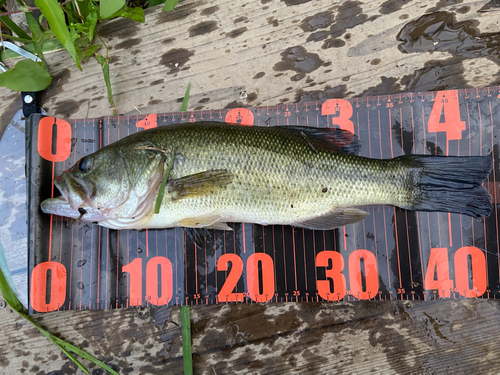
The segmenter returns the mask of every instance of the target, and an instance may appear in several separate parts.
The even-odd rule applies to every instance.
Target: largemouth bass
[[[181,227],[229,229],[227,222],[242,222],[266,225],[281,224],[320,230],[332,229],[362,220],[368,213],[356,207],[377,204],[392,205],[410,210],[454,212],[476,217],[488,216],[492,210],[491,196],[481,185],[492,171],[491,157],[453,157],[410,155],[384,160],[373,159],[357,156],[357,138],[350,133],[336,129],[323,129],[303,127],[248,127],[219,123],[202,122],[159,127],[133,134],[84,157],[53,181],[62,196],[44,200],[41,205],[42,212],[95,222],[112,229],[132,229]],[[158,215],[154,210],[160,186],[169,166],[171,167]]]

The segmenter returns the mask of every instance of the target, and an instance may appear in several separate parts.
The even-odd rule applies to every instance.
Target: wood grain
[[[485,1],[430,1],[426,0],[352,1],[303,0],[271,1],[228,1],[186,0],[170,13],[161,13],[159,7],[147,10],[145,25],[125,19],[102,22],[98,31],[110,49],[111,63],[111,80],[118,114],[156,113],[177,111],[187,85],[191,82],[190,109],[211,110],[227,107],[269,105],[319,99],[388,94],[407,90],[420,91],[436,89],[440,86],[453,87],[478,87],[496,84],[499,79],[499,67],[492,50],[465,57],[441,47],[450,44],[445,42],[423,44],[418,52],[403,53],[398,48],[397,35],[404,26],[422,16],[437,11],[448,12],[454,25],[467,20],[479,40],[487,33],[498,33],[500,26],[495,11],[477,13]],[[67,118],[99,117],[112,114],[99,65],[94,59],[84,63],[82,73],[71,62],[66,51],[47,53],[47,62],[54,81],[42,94],[42,104],[50,115]],[[3,88],[0,92],[0,134],[20,104],[18,94]],[[414,80],[430,65],[442,68],[432,74],[433,80]]]
[[[259,373],[265,374],[288,373],[414,373],[419,374],[498,373],[500,367],[497,360],[500,349],[495,343],[500,341],[500,301],[466,299],[429,302],[401,301],[372,302],[245,304],[233,304],[217,306],[199,306],[191,308],[194,373],[207,374]],[[50,331],[74,344],[83,348],[123,374],[179,374],[183,373],[179,308],[157,307],[150,308],[91,311],[59,312],[35,316],[35,320]],[[0,324],[3,342],[0,351],[0,373],[81,374],[72,363],[28,323],[17,317],[11,309],[5,308],[0,311]],[[95,367],[83,361],[90,369]]]
[[[445,27],[463,29],[463,20],[479,41],[499,32],[500,24],[494,11],[477,13],[486,1],[402,0],[377,1],[277,0],[246,1],[185,0],[171,13],[160,13],[160,6],[146,11],[146,24],[140,24],[127,20],[113,20],[100,25],[99,32],[109,47],[112,58],[111,79],[118,114],[156,113],[178,111],[186,86],[191,82],[190,109],[208,111],[226,107],[267,105],[333,98],[390,94],[409,90],[418,91],[460,87],[477,87],[498,84],[499,66],[494,54],[465,52],[445,40],[424,42],[406,53],[401,52],[397,35],[408,24],[425,15],[447,12],[451,20]],[[447,300],[434,302],[390,301],[386,302],[251,304],[194,307],[192,311],[194,367],[196,373],[214,374],[235,373],[451,373],[499,373],[500,307],[498,301],[476,300]],[[182,374],[182,356],[178,308],[157,308],[108,311],[73,311],[37,315],[35,319],[52,332],[85,349],[125,374]],[[86,62],[81,73],[64,50],[46,55],[54,83],[42,94],[42,105],[50,115],[66,118],[98,117],[112,115],[99,65],[93,60]],[[0,309],[0,373],[68,374],[81,373],[50,343],[8,308]],[[0,89],[0,135],[21,104],[19,94]]]

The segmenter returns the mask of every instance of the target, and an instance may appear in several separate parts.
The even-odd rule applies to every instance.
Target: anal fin
[[[207,227],[205,227],[203,228],[209,229],[224,230],[229,231],[233,231],[233,228],[229,227],[227,223],[225,222],[216,222]]]
[[[233,229],[228,226],[226,222],[219,222],[220,218],[220,215],[213,214],[211,215],[207,215],[183,219],[178,222],[179,225],[184,227],[193,228],[215,229],[218,230],[227,230],[232,231]]]
[[[333,229],[350,224],[363,220],[369,213],[360,209],[354,208],[340,208],[335,210],[324,215],[319,216],[305,221],[294,224],[293,226],[300,227],[308,229],[317,230],[328,230]]]
[[[193,228],[202,228],[209,227],[215,224],[220,218],[220,216],[215,214],[208,214],[210,215],[206,215],[186,218],[181,220],[178,222],[179,226]]]

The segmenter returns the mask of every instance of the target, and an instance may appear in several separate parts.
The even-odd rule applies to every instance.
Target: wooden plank
[[[179,308],[142,309],[127,309],[92,311],[69,311],[38,315],[34,317],[37,322],[52,333],[85,350],[115,369],[121,374],[147,374],[182,373],[182,351]],[[32,373],[83,374],[59,349],[45,338],[40,332],[11,309],[7,307],[0,310],[0,324],[2,335],[2,344],[0,348],[0,374],[11,374]],[[97,368],[93,364],[83,360],[88,369]]]
[[[146,11],[146,24],[141,24],[125,19],[103,22],[99,28],[99,33],[110,48],[112,85],[118,114],[139,114],[136,108],[144,113],[177,111],[187,85],[191,82],[190,109],[213,110],[226,107],[268,105],[326,98],[387,94],[408,90],[420,91],[444,87],[478,87],[497,83],[498,62],[484,50],[485,36],[479,33],[493,33],[499,30],[495,12],[477,13],[484,1],[466,0],[460,3],[419,0],[335,1],[251,1],[235,2],[227,1],[184,0],[172,13],[161,13],[158,7]],[[81,73],[64,50],[47,54],[47,61],[55,82],[42,94],[42,104],[51,116],[76,118],[112,115],[99,65],[93,59],[85,63]],[[464,53],[466,44],[457,45],[435,40],[421,44],[417,52],[403,53],[398,49],[397,35],[405,26],[431,10],[446,12],[442,23],[450,22],[459,30],[468,30],[477,36],[479,51]],[[0,93],[1,134],[15,108],[19,108],[18,96],[4,88]],[[469,21],[469,28],[456,22]],[[458,33],[451,32],[445,36],[458,37]]]
[[[499,346],[493,344],[500,340],[500,301],[466,299],[429,302],[407,301],[320,303],[236,304],[217,306],[198,306],[192,308],[192,322],[193,359],[195,373],[220,374],[245,373],[388,373],[463,373],[473,369],[478,373],[497,373],[500,369],[497,359],[500,354]],[[70,342],[83,348],[124,374],[182,374],[182,350],[178,308],[154,307],[154,308],[61,312],[39,315],[35,318],[40,324]],[[0,350],[0,373],[46,373],[75,374],[74,365],[35,329],[19,318],[9,308],[0,310],[3,344]]]
[[[146,23],[142,25],[128,20],[115,20],[101,24],[99,32],[108,45],[112,56],[111,77],[118,114],[132,114],[177,111],[187,84],[191,82],[190,109],[208,111],[226,107],[266,105],[329,98],[390,94],[408,90],[419,91],[447,88],[491,85],[498,82],[499,67],[496,57],[466,50],[465,45],[435,39],[412,46],[406,44],[407,54],[400,51],[396,37],[405,26],[422,16],[438,11],[445,29],[467,32],[481,47],[488,36],[483,33],[499,33],[496,12],[477,13],[485,1],[376,0],[350,1],[305,0],[261,1],[186,0],[170,13],[159,13],[159,7],[147,11]],[[454,300],[433,302],[385,302],[256,304],[213,306],[199,306],[192,309],[194,366],[196,373],[329,373],[342,372],[419,373],[499,372],[498,349],[500,314],[498,301],[472,300]],[[181,348],[178,308],[157,307],[146,309],[59,312],[35,316],[44,327],[113,365],[122,373],[182,373]],[[46,55],[54,83],[42,94],[42,104],[51,116],[76,118],[112,115],[99,66],[94,60],[83,64],[83,74],[78,70],[64,50]],[[0,309],[0,323],[3,341],[0,350],[0,373],[75,373],[74,366],[56,349],[8,308]],[[3,88],[0,92],[0,135],[21,104],[19,95]]]

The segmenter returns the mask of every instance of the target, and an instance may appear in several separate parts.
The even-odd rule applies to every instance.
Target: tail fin
[[[408,159],[414,170],[413,177],[413,184],[416,188],[411,210],[449,212],[463,214],[474,217],[488,217],[493,210],[492,203],[492,198],[486,189],[480,185],[488,178],[492,170],[492,159],[488,157],[453,157],[413,155],[403,157]]]

